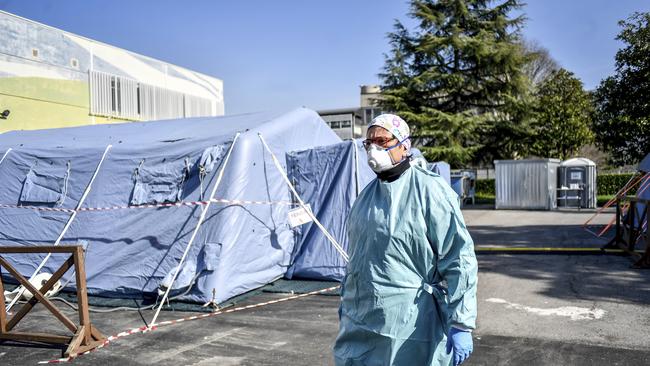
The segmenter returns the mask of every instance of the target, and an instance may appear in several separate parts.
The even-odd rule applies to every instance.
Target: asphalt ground
[[[533,211],[474,209],[470,207],[462,211],[475,244],[478,248],[485,247],[549,247],[599,248],[607,243],[613,236],[614,232],[613,227],[602,238],[597,238],[585,231],[583,224],[595,214],[596,210],[580,210]],[[588,227],[593,231],[599,231],[614,218],[614,209],[609,209],[604,213],[595,216]]]
[[[623,256],[601,255],[577,255],[479,254],[478,329],[474,332],[475,352],[465,365],[650,365],[650,270],[631,269],[632,259]],[[93,365],[332,365],[331,347],[338,330],[338,298],[334,296],[313,296],[168,326],[143,334],[136,334],[116,340],[106,347],[75,359],[74,364]],[[589,217],[589,212],[560,212],[500,211],[468,209],[463,212],[477,246],[575,246],[598,247],[604,242],[577,228]],[[61,356],[61,349],[10,342],[0,343],[0,365],[31,365]],[[93,324],[107,335],[143,325],[154,314],[122,311],[111,313],[91,313]],[[21,323],[21,330],[61,332],[62,327],[41,305]],[[262,293],[245,301],[250,304],[290,296],[282,293]],[[193,313],[169,311],[161,314],[161,321],[189,316]],[[597,224],[607,223],[609,218],[599,216]],[[61,305],[71,318],[76,312]]]

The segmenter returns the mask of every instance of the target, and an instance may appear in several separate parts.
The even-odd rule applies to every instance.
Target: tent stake
[[[324,227],[312,212],[308,209],[303,201],[294,188],[283,169],[280,163],[275,155],[266,143],[261,133],[257,134],[266,150],[269,152],[275,165],[278,170],[303,209],[309,216],[326,237],[332,244],[337,251],[342,257],[346,261],[344,262],[349,262],[349,256],[337,241],[331,235]]]
[[[232,152],[240,133],[237,133],[235,136],[223,163],[216,181],[211,191],[207,204],[203,206],[201,214],[184,252],[175,271],[170,284],[167,288],[151,322],[148,329],[150,329],[156,325],[156,321],[165,302],[181,269],[185,259],[188,253],[208,211],[222,178]]]
[[[82,205],[90,191],[93,183],[109,151],[112,147],[112,145],[108,145],[105,149],[101,159],[98,164],[83,194],[78,203],[74,212],[72,213],[67,222],[53,246],[58,246],[60,242],[77,215],[79,209]],[[36,269],[29,279],[31,281],[44,266],[51,256],[51,252],[49,252]],[[11,303],[7,306],[6,311],[8,312],[15,304],[22,295],[25,290],[25,288],[21,286],[16,296],[12,299]]]

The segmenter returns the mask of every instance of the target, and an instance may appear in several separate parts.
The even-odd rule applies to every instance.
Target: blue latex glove
[[[453,365],[457,366],[461,364],[469,357],[473,350],[473,342],[471,332],[462,330],[452,327],[449,332],[446,345],[446,350],[448,354],[453,350]]]

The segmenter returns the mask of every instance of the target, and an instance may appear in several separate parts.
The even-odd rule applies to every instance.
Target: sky
[[[80,35],[223,79],[226,115],[257,111],[285,111],[302,106],[318,110],[359,106],[359,86],[363,84],[378,84],[385,53],[389,50],[386,34],[392,30],[396,18],[408,24],[408,2],[401,0],[218,0],[212,1],[130,0],[0,0],[0,9]],[[522,34],[548,49],[561,66],[576,74],[588,90],[597,87],[600,81],[614,72],[614,56],[622,44],[614,39],[620,30],[617,22],[628,17],[635,11],[650,11],[650,0],[529,0],[523,10],[528,20]]]

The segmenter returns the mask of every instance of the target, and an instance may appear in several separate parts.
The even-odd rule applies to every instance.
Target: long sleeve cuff
[[[455,328],[461,330],[461,331],[472,332],[473,329],[465,327],[465,326],[457,324],[454,324],[450,326],[453,328]]]

